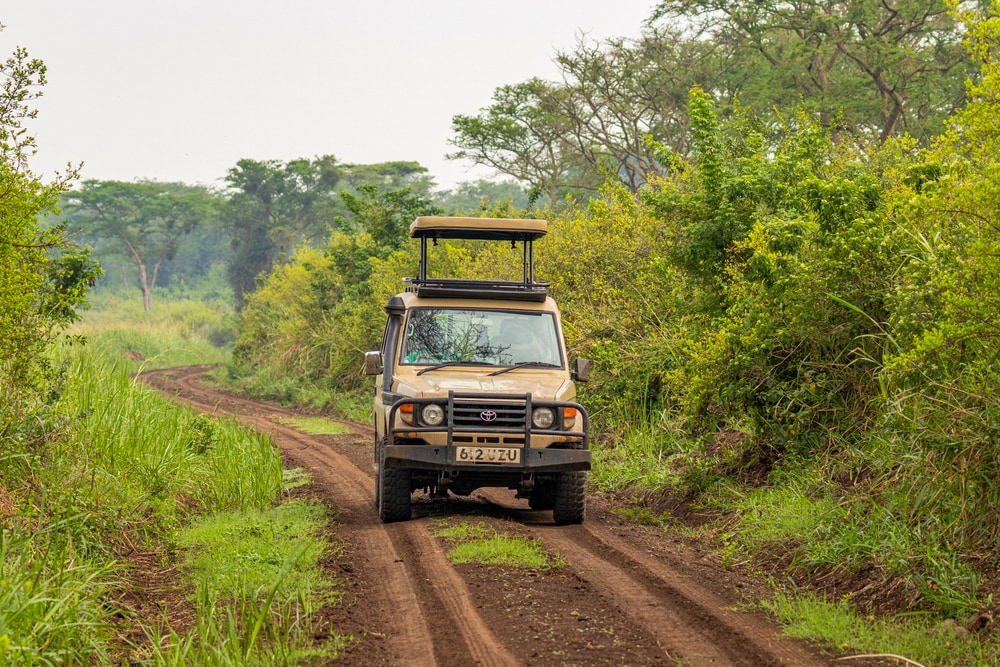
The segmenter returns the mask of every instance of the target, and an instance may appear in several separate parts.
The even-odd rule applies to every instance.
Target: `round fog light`
[[[536,428],[543,429],[549,429],[553,424],[555,420],[555,416],[553,410],[547,407],[539,407],[532,410],[532,423]]]
[[[421,412],[421,418],[424,424],[430,426],[439,426],[444,420],[444,410],[440,405],[434,404],[429,404],[424,406]]]

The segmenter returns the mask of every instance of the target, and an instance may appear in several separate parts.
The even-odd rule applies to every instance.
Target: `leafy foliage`
[[[910,0],[889,5],[855,0],[836,2],[762,3],[749,1],[687,0],[661,0],[650,22],[690,20],[696,30],[706,34],[729,54],[724,66],[741,74],[740,101],[762,110],[774,105],[786,112],[803,100],[809,110],[819,115],[825,125],[837,124],[859,134],[870,133],[883,141],[904,131],[924,141],[941,131],[944,119],[960,105],[963,99],[962,78],[971,72],[960,42],[961,26],[948,11],[948,3],[936,0]]]
[[[42,229],[37,220],[45,213],[55,211],[60,194],[68,189],[77,172],[73,168],[49,183],[32,174],[27,162],[36,145],[24,124],[38,113],[31,105],[45,83],[45,67],[41,61],[30,58],[24,49],[17,49],[0,67],[3,86],[0,92],[0,303],[4,304],[0,312],[0,437],[18,418],[19,406],[29,405],[38,391],[47,391],[47,365],[42,353],[58,328],[74,319],[76,308],[82,305],[87,291],[100,274],[100,268],[89,259],[89,248],[76,246],[67,239],[64,226]]]
[[[843,140],[869,143],[908,133],[925,145],[944,130],[944,122],[964,101],[963,79],[976,69],[961,47],[962,28],[944,0],[909,0],[887,4],[854,0],[833,3],[810,0],[793,3],[705,0],[660,0],[638,39],[609,38],[601,43],[582,38],[574,49],[555,55],[561,78],[555,82],[533,79],[496,88],[492,103],[474,115],[454,115],[451,159],[467,159],[515,179],[548,199],[548,207],[555,210],[564,194],[590,196],[606,178],[619,180],[634,193],[647,184],[649,176],[666,176],[670,169],[648,138],[682,156],[690,156],[699,119],[689,116],[688,92],[695,84],[713,95],[724,119],[744,105],[757,110],[761,122],[781,124],[770,112],[790,118],[797,108],[818,117],[822,126],[834,129]]]

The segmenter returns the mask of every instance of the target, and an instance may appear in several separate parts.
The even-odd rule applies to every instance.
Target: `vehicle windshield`
[[[561,368],[563,364],[554,314],[547,312],[423,308],[411,310],[407,320],[402,356],[404,364],[440,364],[446,362],[467,362],[506,366],[527,362],[540,362]]]

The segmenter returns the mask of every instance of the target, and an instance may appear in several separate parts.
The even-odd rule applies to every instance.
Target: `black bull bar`
[[[452,471],[461,470],[543,472],[585,471],[591,469],[591,453],[589,449],[589,419],[586,411],[578,402],[534,400],[530,394],[464,393],[450,391],[447,398],[398,398],[391,406],[388,418],[389,429],[385,450],[385,465],[394,468],[409,468]],[[458,461],[455,434],[496,436],[500,435],[523,436],[523,444],[516,448],[521,450],[520,463],[484,463]],[[456,403],[461,406],[463,402],[504,406],[524,410],[524,425],[514,427],[493,425],[488,414],[496,410],[482,410],[482,425],[455,424]],[[579,430],[540,429],[532,426],[532,411],[539,407],[549,407],[559,416],[564,408],[576,408]],[[420,406],[436,404],[445,408],[445,420],[438,426],[419,425]],[[421,444],[397,444],[398,440],[411,441],[427,433],[446,433],[445,446]],[[413,425],[395,426],[397,414],[403,404],[413,404]],[[532,437],[551,436],[561,440],[547,447],[531,448]],[[560,418],[553,425],[562,423]],[[489,447],[492,445],[468,445]]]

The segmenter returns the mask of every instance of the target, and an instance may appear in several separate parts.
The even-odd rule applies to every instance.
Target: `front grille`
[[[476,402],[454,401],[454,426],[462,428],[474,428],[480,430],[518,429],[524,430],[526,422],[526,407],[524,403],[486,402]],[[494,413],[496,418],[489,419]]]

